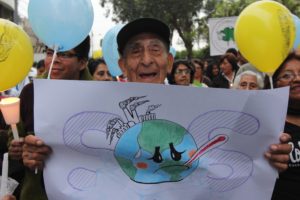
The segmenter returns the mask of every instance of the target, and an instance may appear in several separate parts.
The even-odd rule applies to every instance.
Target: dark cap
[[[164,23],[159,20],[152,18],[141,18],[130,22],[123,27],[119,32],[117,36],[118,51],[122,56],[125,47],[127,43],[132,37],[137,35],[141,33],[153,33],[161,37],[168,46],[170,46],[170,30],[168,26]]]

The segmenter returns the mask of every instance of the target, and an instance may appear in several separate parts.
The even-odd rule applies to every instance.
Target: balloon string
[[[272,74],[271,76],[270,74],[268,75],[270,83],[270,88],[273,89],[274,89],[273,84]]]
[[[52,58],[51,64],[49,70],[47,79],[51,79],[50,75],[51,75],[52,70],[54,62],[57,56],[57,52],[58,48],[57,46],[54,46],[54,52]]]

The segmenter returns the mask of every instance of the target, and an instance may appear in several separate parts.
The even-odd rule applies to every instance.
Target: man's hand
[[[269,150],[265,153],[265,157],[269,160],[270,164],[274,167],[280,172],[284,171],[288,168],[289,154],[291,152],[292,148],[288,143],[291,139],[291,137],[290,135],[286,133],[282,133],[280,136],[280,144],[271,144]]]
[[[43,141],[37,137],[33,135],[29,135],[25,137],[23,148],[23,155],[22,153],[23,161],[24,165],[33,170],[37,168],[42,170],[44,166],[44,162],[48,156],[49,156],[52,151],[50,147],[46,145],[45,145]]]
[[[8,149],[9,157],[14,160],[21,160],[22,158],[23,146],[24,142],[24,138],[21,138],[17,140],[16,139],[12,140],[10,145]]]

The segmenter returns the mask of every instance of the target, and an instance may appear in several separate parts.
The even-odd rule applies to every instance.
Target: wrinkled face
[[[53,66],[50,77],[52,79],[57,79],[74,80],[78,80],[80,75],[80,71],[84,69],[86,66],[87,61],[78,59],[78,58],[74,50],[70,50],[70,51],[61,52],[57,53],[57,56],[54,61]],[[47,70],[48,71],[50,67],[53,56],[53,50],[49,49],[46,50],[45,66]]]
[[[164,81],[173,64],[173,57],[168,51],[165,45],[161,40],[159,36],[149,33],[143,33],[135,36],[127,43],[123,55],[119,60],[119,64],[124,74],[130,82],[155,83],[164,83]]]
[[[227,75],[231,74],[233,70],[232,68],[233,68],[231,64],[230,64],[226,58],[225,58],[221,64],[220,67],[222,71],[225,75]]]
[[[113,80],[111,75],[107,67],[104,63],[100,63],[97,67],[93,75],[93,79],[95,80],[102,81],[111,81]]]
[[[238,89],[247,90],[256,90],[260,88],[258,88],[257,77],[253,75],[244,74],[241,78],[238,86]]]
[[[276,83],[277,86],[279,87],[290,86],[290,91],[289,98],[295,100],[300,101],[300,61],[298,60],[293,59],[286,63],[285,65],[278,76]]]
[[[175,83],[178,85],[183,85],[188,86],[190,83],[191,70],[185,65],[181,64],[179,64],[175,72],[174,77]]]

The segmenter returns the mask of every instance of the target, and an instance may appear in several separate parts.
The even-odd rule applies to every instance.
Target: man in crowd
[[[25,142],[22,140],[12,140],[9,147],[9,155],[10,159],[19,160],[23,158],[23,162],[25,166],[25,176],[23,181],[21,184],[21,189],[20,200],[36,200],[47,199],[43,182],[42,171],[36,171],[43,169],[44,161],[51,152],[51,148],[45,144],[35,136],[30,135],[34,133],[34,104],[33,99],[34,95],[33,84],[31,83],[25,86],[20,95],[20,111],[22,122],[23,123],[18,125],[20,137],[25,137]],[[52,79],[75,80],[91,80],[92,78],[87,68],[87,64],[90,45],[90,38],[88,37],[75,48],[65,52],[58,52],[54,62],[50,77]],[[55,52],[47,47],[46,52],[45,65],[48,71]]]
[[[170,31],[167,25],[158,20],[149,18],[142,18],[129,23],[121,29],[117,37],[118,49],[120,55],[119,64],[124,74],[130,82],[153,83],[163,84],[168,72],[170,72],[174,59],[172,55],[169,53],[170,41]],[[51,152],[50,147],[45,144],[42,140],[35,136],[31,135],[26,136],[23,148],[23,159],[24,165],[30,169],[33,175],[36,168],[42,170],[44,166],[44,162]],[[272,165],[281,171],[287,168],[288,157],[291,147],[287,143],[290,139],[289,135],[283,134],[280,138],[280,144],[275,144],[271,145],[269,150],[265,155]],[[32,192],[35,192],[37,186],[34,187]],[[33,197],[28,199],[38,199]]]

